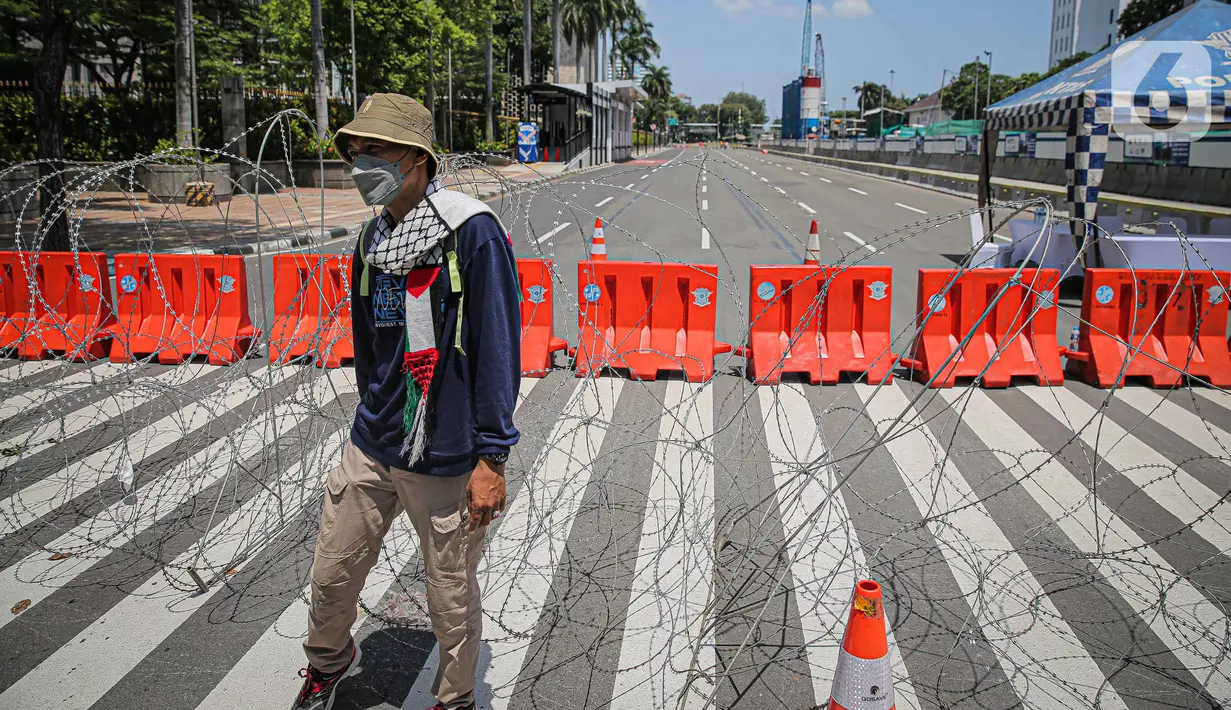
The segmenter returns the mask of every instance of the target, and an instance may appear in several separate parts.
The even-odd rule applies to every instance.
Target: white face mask
[[[391,204],[401,192],[405,175],[398,170],[397,164],[371,155],[362,154],[355,157],[352,167],[351,176],[365,203],[370,206]]]

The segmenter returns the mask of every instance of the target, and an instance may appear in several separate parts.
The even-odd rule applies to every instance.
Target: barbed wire
[[[831,678],[854,579],[872,576],[886,588],[899,707],[993,706],[1007,699],[1032,707],[1122,707],[1160,698],[1179,706],[1215,707],[1231,698],[1226,566],[1228,471],[1226,392],[1196,381],[1157,353],[1129,344],[1120,378],[1138,358],[1181,373],[1179,385],[1165,390],[981,389],[988,367],[951,389],[934,389],[910,371],[910,354],[943,308],[928,307],[892,332],[885,356],[897,365],[898,380],[816,388],[797,380],[758,385],[743,345],[717,357],[712,379],[641,381],[607,367],[578,378],[562,355],[521,397],[515,420],[524,437],[509,464],[509,513],[490,531],[485,566],[485,643],[524,658],[526,671],[488,689],[496,698],[523,695],[537,708],[563,704],[550,672],[576,662],[610,686],[615,708],[624,697],[652,697],[654,706],[729,708],[767,671]],[[272,617],[305,599],[325,474],[339,459],[358,397],[352,368],[322,369],[311,358],[352,338],[350,332],[313,327],[273,346],[302,354],[283,364],[271,351],[275,321],[308,305],[327,323],[349,309],[350,269],[338,268],[340,299],[325,303],[319,259],[352,254],[362,209],[352,209],[347,237],[328,239],[338,209],[326,189],[298,186],[290,142],[294,123],[311,124],[295,110],[255,125],[222,150],[168,151],[107,165],[23,164],[0,171],[15,256],[0,288],[42,269],[49,223],[64,218],[74,265],[83,274],[97,254],[189,254],[242,253],[254,331],[236,363],[160,362],[160,353],[127,353],[130,362],[71,362],[73,352],[0,363],[1,573],[29,595],[23,614],[59,588],[118,589],[139,596],[152,576],[187,595],[225,588],[233,615],[272,599]],[[767,315],[751,298],[744,235],[700,206],[710,177],[801,255],[810,244],[792,229],[812,217],[788,191],[776,188],[799,212],[775,214],[773,198],[731,150],[690,149],[656,168],[695,178],[691,203],[650,193],[640,165],[592,176],[509,178],[478,155],[446,156],[441,179],[447,187],[487,195],[523,254],[549,260],[556,333],[579,347],[587,335],[575,315],[588,307],[571,270],[590,250],[584,225],[603,215],[582,203],[587,189],[628,192],[630,209],[707,231],[717,259],[723,335],[742,345]],[[938,297],[954,299],[984,245],[1012,220],[1044,211],[1013,277],[986,294],[936,371],[949,369],[994,321],[1002,324],[991,361],[1003,357],[1049,308],[1092,335],[1118,336],[1083,317],[1073,295],[1031,266],[1050,253],[1072,251],[1058,271],[1071,276],[1093,261],[1092,244],[1063,246],[1065,219],[1043,198],[996,205],[993,230],[959,256]],[[848,252],[821,222],[821,238],[841,256],[790,287],[816,294],[784,332],[783,353],[815,336],[844,274],[982,212],[964,209],[906,224]],[[400,522],[391,533],[362,603],[369,635],[390,629],[430,630],[416,539]],[[204,221],[198,208],[142,200],[141,191],[161,169],[208,175],[225,200]],[[660,234],[628,228],[627,221],[604,221],[626,253],[704,273],[687,255],[668,253]],[[1185,298],[1200,273],[1228,286],[1184,231],[1158,222],[1197,257],[1157,296],[1161,304]],[[301,255],[311,274],[289,304],[276,305],[272,252]],[[62,293],[5,291],[35,314],[62,312]],[[217,304],[199,297],[185,310],[170,309],[166,327],[188,331]],[[152,270],[148,298],[178,307],[181,285]],[[651,353],[685,370],[700,366],[697,356],[607,342],[622,353]],[[271,155],[247,161],[231,148],[259,130]],[[1161,307],[1144,323],[1133,310],[1123,333],[1162,333]],[[1197,300],[1191,325],[1198,333],[1212,312]],[[121,296],[115,265],[99,285]],[[293,637],[304,629],[278,621],[271,631]],[[652,324],[648,309],[629,329],[636,334]],[[1102,249],[1119,246],[1092,223]],[[800,692],[774,688],[786,708]],[[659,278],[650,302],[672,288]],[[1202,358],[1191,337],[1186,362]]]

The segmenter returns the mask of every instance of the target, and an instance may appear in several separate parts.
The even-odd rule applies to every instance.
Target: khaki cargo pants
[[[311,576],[311,592],[308,633],[304,646],[310,665],[326,673],[337,672],[350,661],[354,644],[350,631],[357,617],[357,602],[368,573],[375,564],[385,536],[396,516],[405,509],[417,533],[427,579],[427,602],[433,628],[439,646],[440,662],[431,691],[445,708],[463,707],[473,701],[482,627],[482,617],[477,573],[486,527],[468,533],[462,513],[468,510],[466,491],[469,474],[452,477],[428,476],[391,468],[370,459],[348,439],[340,465],[328,474],[319,534]]]

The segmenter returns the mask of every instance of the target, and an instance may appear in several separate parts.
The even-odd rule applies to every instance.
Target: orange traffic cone
[[[590,259],[603,261],[607,260],[607,252],[605,242],[602,220],[601,218],[596,218],[595,225],[590,252]]]
[[[819,230],[817,221],[813,220],[811,223],[808,245],[804,263],[812,265],[819,265],[820,253]]]
[[[880,585],[873,580],[861,580],[855,586],[854,597],[838,660],[831,691],[829,710],[853,710],[859,708],[886,708],[894,710],[895,701],[888,652],[885,616]]]

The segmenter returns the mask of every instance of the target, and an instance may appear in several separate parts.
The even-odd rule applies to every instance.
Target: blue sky
[[[813,30],[823,32],[826,56],[827,99],[831,109],[841,108],[841,96],[849,96],[848,107],[854,107],[852,87],[864,80],[890,84],[889,70],[894,70],[893,91],[913,96],[939,89],[943,69],[957,70],[987,49],[993,52],[993,72],[1009,74],[1046,70],[1051,12],[1048,0],[814,0]],[[688,94],[696,104],[715,102],[729,90],[743,89],[765,99],[771,116],[780,116],[781,88],[799,74],[805,0],[641,0],[663,53],[658,61],[670,69],[676,92]]]

